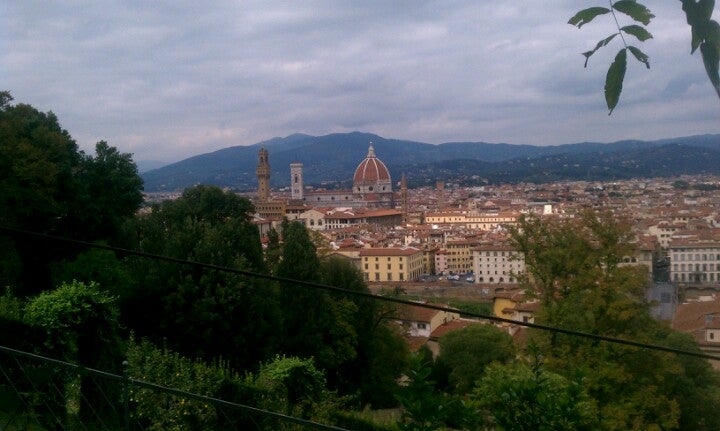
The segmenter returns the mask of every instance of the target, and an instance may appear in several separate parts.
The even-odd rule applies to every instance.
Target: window
[[[366,270],[370,269],[368,267],[368,265],[366,262],[364,266],[365,270]]]
[[[375,265],[375,269],[378,270],[379,270],[379,264],[376,263]]]
[[[391,270],[391,265],[389,262],[387,265],[387,269],[390,270]]]
[[[392,273],[387,273],[387,279],[388,281],[392,281]]]
[[[419,322],[421,323],[417,323],[418,330],[419,329],[427,329],[427,324],[425,323]]]
[[[399,275],[399,280],[402,281],[404,280],[404,273],[401,272]]]

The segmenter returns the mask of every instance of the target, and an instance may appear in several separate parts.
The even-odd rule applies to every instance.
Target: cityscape
[[[340,256],[354,263],[374,291],[398,288],[432,298],[433,291],[462,290],[481,301],[491,302],[496,316],[522,322],[533,322],[538,303],[525,295],[519,279],[525,272],[524,256],[512,247],[507,228],[516,226],[520,217],[530,215],[551,219],[573,218],[581,210],[609,211],[618,218],[626,218],[632,225],[634,252],[622,258],[622,265],[642,267],[647,277],[647,299],[652,305],[655,316],[692,335],[705,352],[720,353],[720,330],[712,317],[720,313],[720,177],[710,175],[603,182],[571,181],[541,184],[527,183],[464,187],[438,180],[436,186],[408,189],[405,174],[393,182],[391,174],[370,142],[368,153],[354,171],[351,190],[318,190],[303,183],[302,163],[288,165],[288,186],[269,189],[271,155],[264,147],[258,154],[257,175],[258,191],[247,195],[253,199],[256,210],[253,221],[264,235],[271,229],[280,229],[282,218],[300,222],[307,228],[320,233],[327,253]],[[446,334],[449,322],[433,327],[429,321],[412,324],[427,324],[426,341],[438,340],[434,332]],[[508,325],[507,330],[514,334],[523,328]]]
[[[573,2],[522,1],[314,2],[246,1],[100,2],[7,0],[0,4],[0,68],[4,82],[0,92],[0,430],[15,431],[228,431],[720,431],[720,33],[714,0]]]

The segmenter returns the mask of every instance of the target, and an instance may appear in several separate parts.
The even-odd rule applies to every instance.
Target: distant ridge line
[[[625,140],[608,143],[587,142],[548,146],[476,142],[452,142],[437,144],[386,138],[373,134],[358,131],[315,136],[298,133],[282,138],[276,137],[248,146],[236,146],[194,156],[142,174],[146,191],[176,191],[200,183],[248,191],[256,188],[255,168],[259,146],[268,148],[271,169],[271,188],[289,186],[289,163],[303,162],[306,185],[346,187],[356,167],[366,156],[368,143],[372,141],[377,155],[388,167],[393,178],[399,180],[399,172],[408,172],[408,186],[432,185],[438,179],[467,186],[508,182],[548,182],[564,180],[611,180],[701,174],[720,174],[720,135],[707,134],[650,141]]]

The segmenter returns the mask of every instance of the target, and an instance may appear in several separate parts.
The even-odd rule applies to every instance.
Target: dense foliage
[[[12,98],[8,92],[0,92],[0,199],[0,226],[58,235],[65,235],[88,241],[114,240],[123,222],[134,215],[142,202],[142,181],[129,154],[122,154],[104,142],[97,143],[95,157],[79,151],[74,139],[60,125],[53,112],[43,113],[26,104],[11,105]],[[24,238],[20,239],[3,237],[0,241],[2,261],[0,279],[24,293],[36,293],[51,287],[48,263],[61,259],[71,259],[77,253],[76,249]]]
[[[528,276],[525,281],[528,290],[542,299],[537,319],[548,325],[649,343],[698,349],[689,338],[673,331],[665,324],[651,318],[643,294],[647,279],[642,268],[620,266],[623,257],[630,253],[632,236],[628,225],[610,214],[586,211],[569,218],[546,220],[530,217],[523,219],[513,233],[514,246],[525,254]],[[530,336],[543,358],[545,369],[581,386],[598,408],[600,429],[713,429],[720,425],[718,397],[720,389],[716,384],[718,375],[705,360],[680,356],[553,333],[536,331]],[[696,400],[700,394],[706,394],[705,404]],[[698,415],[697,408],[709,408]]]

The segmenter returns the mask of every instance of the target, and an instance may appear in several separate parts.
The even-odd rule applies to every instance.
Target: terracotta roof
[[[469,326],[479,324],[486,324],[480,321],[464,319],[459,319],[457,320],[452,320],[448,322],[441,325],[432,332],[430,336],[431,339],[435,340],[450,332],[468,327]]]
[[[529,302],[521,303],[515,306],[515,310],[518,311],[526,312],[530,312],[532,313],[537,311],[540,307],[540,302],[538,301],[534,301],[536,302]]]
[[[716,299],[712,301],[686,303],[678,305],[677,310],[672,322],[672,327],[678,331],[691,333],[691,332],[708,328],[720,328],[720,300]],[[713,315],[712,320],[708,319],[707,315]]]
[[[388,170],[384,163],[376,157],[373,147],[370,145],[367,157],[360,163],[356,169],[353,179],[353,183],[362,183],[382,181],[390,181],[390,175]]]
[[[408,247],[406,248],[395,248],[389,247],[387,248],[365,248],[360,251],[360,256],[408,256],[413,255],[418,253],[422,253],[422,250],[417,249]]]
[[[481,245],[477,247],[474,247],[473,250],[480,251],[515,251],[517,250],[513,247],[509,245],[505,244],[494,244],[492,245]]]
[[[443,311],[419,306],[402,305],[398,307],[398,318],[405,321],[409,321],[430,323],[433,317],[439,313],[443,313]],[[447,304],[426,303],[432,305],[444,307],[448,307]]]
[[[415,337],[407,335],[404,336],[404,337],[408,345],[411,352],[415,352],[419,350],[422,346],[426,344],[428,340],[428,338],[422,337]]]
[[[523,301],[525,296],[523,289],[515,289],[511,290],[496,291],[492,297],[493,299],[498,298],[510,299],[511,300],[517,302]]]

